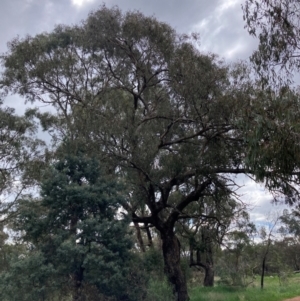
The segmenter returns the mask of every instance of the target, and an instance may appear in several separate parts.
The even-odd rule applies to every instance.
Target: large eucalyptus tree
[[[239,174],[248,174],[258,181],[264,182],[267,188],[288,194],[291,198],[297,192],[292,184],[298,182],[299,153],[298,133],[299,103],[294,91],[282,91],[282,95],[276,95],[270,91],[259,91],[259,85],[251,81],[247,67],[241,64],[231,68],[221,63],[215,55],[199,53],[195,38],[178,34],[166,24],[136,12],[121,13],[119,9],[103,7],[99,10],[91,13],[87,19],[76,27],[58,26],[52,32],[10,41],[8,52],[1,57],[4,70],[1,80],[1,86],[11,92],[20,94],[28,100],[48,103],[56,109],[56,114],[38,114],[45,129],[53,131],[62,137],[67,136],[75,147],[84,145],[87,151],[105,162],[108,172],[122,178],[126,184],[130,201],[124,206],[135,223],[152,225],[160,232],[166,273],[175,290],[177,301],[189,300],[185,277],[180,265],[180,244],[175,232],[176,221],[191,218],[188,210],[191,205],[203,202],[210,196],[216,201],[226,194],[234,197],[234,191],[238,188],[233,177]]]

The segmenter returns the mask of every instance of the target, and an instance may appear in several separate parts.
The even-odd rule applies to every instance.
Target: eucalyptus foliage
[[[255,66],[257,71],[267,80],[274,79],[278,79],[278,71],[281,70],[279,79],[284,81],[291,82],[294,72],[299,72],[300,52],[299,54],[300,32],[299,22],[300,14],[300,5],[298,0],[265,0],[259,1],[251,0],[247,0],[243,7],[246,26],[250,34],[259,38],[259,45],[258,50],[253,53],[251,59]]]
[[[36,137],[37,125],[32,117],[26,114],[23,116],[19,116],[16,114],[14,109],[4,106],[3,101],[0,101],[0,210],[3,220],[4,216],[7,220],[11,213],[15,211],[17,207],[17,203],[19,196],[25,193],[27,188],[36,184],[36,180],[39,176],[39,172],[36,168],[42,169],[44,165],[43,155],[44,143]]]

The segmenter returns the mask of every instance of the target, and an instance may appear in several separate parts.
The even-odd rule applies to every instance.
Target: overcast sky
[[[180,33],[199,32],[201,49],[206,52],[212,52],[227,60],[234,61],[248,58],[257,45],[257,41],[252,37],[250,37],[244,27],[243,15],[241,7],[244,1],[238,0],[125,0],[109,0],[105,1],[89,0],[0,0],[0,54],[7,50],[7,42],[18,36],[34,35],[41,32],[50,31],[58,24],[75,24],[86,18],[89,11],[97,9],[105,3],[108,8],[117,5],[123,10],[138,10],[147,15],[155,16],[158,20],[168,23]],[[246,184],[242,191],[243,199],[254,206],[251,216],[257,221],[263,222],[269,211],[280,209],[271,205],[271,196],[263,190],[263,188],[246,179],[241,179],[241,184]],[[7,99],[8,105],[16,107],[17,111],[21,112],[24,107],[23,102],[20,98],[14,96]]]
[[[0,37],[0,52],[5,51],[7,42],[18,35],[22,37],[28,34],[33,35],[45,31],[51,31],[56,24],[75,24],[86,18],[89,11],[97,9],[104,3],[109,7],[117,5],[123,10],[139,10],[145,14],[154,16],[159,20],[168,23],[180,33],[199,32],[201,37],[201,43],[203,50],[217,53],[222,57],[235,60],[238,59],[246,59],[256,46],[256,40],[248,35],[244,27],[243,16],[241,8],[243,1],[239,0],[137,0],[108,0],[104,2],[93,0],[1,0],[0,9],[0,24],[1,28]]]

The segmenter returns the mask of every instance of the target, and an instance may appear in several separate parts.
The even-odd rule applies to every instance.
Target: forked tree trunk
[[[185,276],[181,268],[180,261],[180,244],[178,239],[175,234],[171,231],[167,231],[166,233],[162,233],[162,245],[164,261],[164,265],[165,273],[168,277],[169,281],[173,287],[173,292],[175,296],[175,301],[185,301],[189,300],[189,298],[187,290],[187,286]]]
[[[205,257],[205,262],[202,262],[201,257],[201,253],[199,249],[196,252],[196,261],[194,261],[194,251],[193,246],[194,245],[190,244],[190,267],[193,266],[198,266],[204,269],[205,273],[204,281],[203,282],[203,286],[207,287],[211,287],[214,286],[214,264],[212,254],[212,250],[211,246],[208,247],[206,251]]]

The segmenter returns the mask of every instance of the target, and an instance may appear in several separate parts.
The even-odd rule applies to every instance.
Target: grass
[[[148,291],[148,295],[146,301],[172,301],[173,299],[172,291],[166,279],[156,280],[150,279],[149,284]]]
[[[189,294],[191,298],[191,301],[280,301],[297,296],[300,296],[300,275],[296,274],[288,278],[284,284],[279,283],[278,277],[265,277],[265,283],[263,291],[260,289],[259,280],[251,287],[245,288],[237,288],[221,286],[216,286],[212,288],[196,287],[190,290]]]

